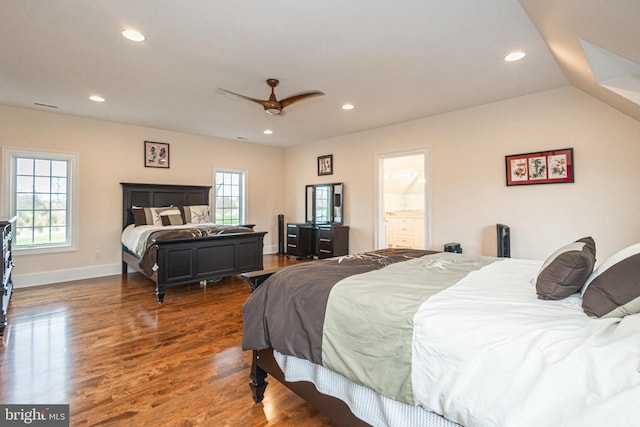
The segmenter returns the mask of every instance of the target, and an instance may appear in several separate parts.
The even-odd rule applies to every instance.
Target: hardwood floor
[[[16,289],[9,306],[9,321],[0,350],[0,402],[26,404],[70,404],[70,426],[336,426],[276,380],[270,381],[263,403],[253,404],[248,384],[251,353],[241,351],[242,305],[250,293],[247,283],[237,275],[203,288],[197,284],[168,288],[163,304],[155,302],[154,283],[137,273],[43,286]],[[265,269],[292,263],[283,256],[269,255],[265,257]]]

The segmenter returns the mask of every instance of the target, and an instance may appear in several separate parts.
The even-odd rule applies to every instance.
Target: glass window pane
[[[67,166],[68,162],[64,161],[52,161],[51,164],[51,174],[52,176],[61,177],[67,177]]]
[[[37,227],[48,227],[50,224],[50,211],[46,210],[47,211],[34,211],[34,226]]]
[[[61,178],[57,177],[51,179],[51,193],[66,193],[67,189],[67,179],[65,178]]]
[[[36,193],[38,194],[34,194],[34,209],[39,210],[48,210],[51,208],[50,201],[50,195],[48,194],[44,194]]]
[[[66,194],[53,194],[55,195],[51,195],[51,209],[66,209],[67,205],[67,198]]]
[[[35,162],[35,175],[38,176],[50,176],[51,172],[51,161],[49,160],[36,159]]]
[[[48,177],[40,177],[36,176],[34,180],[35,184],[34,188],[36,193],[49,193],[51,188],[51,179]]]
[[[66,211],[62,210],[52,210],[51,213],[51,225],[54,226],[62,226],[66,225]]]
[[[33,175],[34,167],[34,159],[20,158],[16,158],[16,173],[19,175]]]
[[[33,214],[32,210],[27,210],[29,211],[16,211],[17,221],[17,227],[29,227],[33,226]]]
[[[18,193],[16,196],[16,209],[19,210],[32,210],[33,208],[33,194],[31,193]]]
[[[34,227],[33,242],[35,244],[46,244],[50,242],[50,231],[49,227],[36,227],[35,229]]]
[[[66,227],[52,227],[51,230],[51,243],[62,243],[66,241]]]
[[[19,192],[27,192],[32,193],[34,188],[33,177],[31,176],[17,176],[16,179],[16,191]]]
[[[16,245],[31,245],[33,242],[33,230],[30,228],[17,228],[16,231]]]

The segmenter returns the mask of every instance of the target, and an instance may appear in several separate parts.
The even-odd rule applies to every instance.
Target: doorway
[[[376,204],[376,224],[375,243],[377,249],[388,248],[404,248],[425,249],[430,247],[429,208],[429,184],[427,179],[428,173],[428,148],[376,155],[376,181],[377,185]]]

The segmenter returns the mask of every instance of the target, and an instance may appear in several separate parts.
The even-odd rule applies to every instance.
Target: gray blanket
[[[243,313],[243,350],[273,348],[284,354],[306,359],[317,364],[322,364],[322,339],[326,308],[330,292],[335,284],[346,277],[378,269],[391,264],[421,257],[436,252],[408,249],[388,249],[371,252],[292,265],[276,273],[259,286],[245,303]]]

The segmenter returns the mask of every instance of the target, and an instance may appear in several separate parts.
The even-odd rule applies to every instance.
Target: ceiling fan
[[[280,100],[277,99],[274,92],[274,88],[279,84],[279,80],[272,78],[266,80],[267,84],[271,87],[271,94],[268,100],[264,100],[253,98],[235,93],[221,88],[218,88],[227,94],[246,100],[252,101],[262,105],[266,113],[273,115],[277,115],[281,113],[284,108],[296,102],[313,97],[324,95],[324,93],[320,91],[311,91],[302,93]]]

